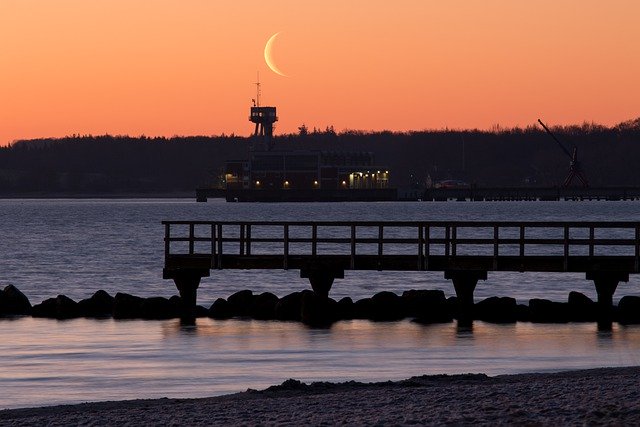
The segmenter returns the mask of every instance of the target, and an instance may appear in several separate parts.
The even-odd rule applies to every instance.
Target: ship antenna
[[[257,92],[256,100],[257,102],[257,106],[260,107],[260,96],[261,94],[259,76],[259,70],[257,73],[257,82],[254,84],[256,84]]]

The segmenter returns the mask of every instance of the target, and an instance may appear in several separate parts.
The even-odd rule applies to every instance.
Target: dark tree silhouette
[[[163,138],[116,136],[85,136],[73,135],[65,138],[17,141],[9,146],[0,148],[0,196],[27,195],[104,195],[145,194],[154,195],[192,192],[196,186],[214,185],[226,160],[247,158],[250,142],[249,138],[234,136],[202,136]],[[492,131],[468,130],[431,130],[407,132],[368,132],[349,130],[337,133],[331,125],[324,130],[309,131],[303,124],[298,133],[281,135],[275,138],[277,150],[371,151],[376,155],[376,163],[390,167],[392,186],[402,187],[427,180],[460,179],[479,186],[561,185],[568,171],[568,159],[542,129],[532,126],[525,128],[496,128]],[[592,186],[623,185],[640,186],[640,175],[637,171],[640,160],[640,118],[609,127],[588,123],[578,126],[552,127],[554,134],[568,145],[578,147],[583,167]]]

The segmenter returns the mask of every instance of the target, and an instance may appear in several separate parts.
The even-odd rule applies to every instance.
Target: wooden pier
[[[613,295],[619,283],[628,281],[630,274],[639,274],[640,254],[640,222],[328,222],[229,222],[207,221],[165,221],[165,263],[163,273],[164,279],[173,279],[187,305],[195,309],[196,294],[201,278],[209,276],[211,270],[234,269],[299,269],[301,278],[308,278],[315,293],[326,298],[335,279],[343,278],[345,270],[441,271],[452,282],[461,308],[473,306],[473,292],[479,280],[486,280],[488,272],[563,272],[584,273],[587,280],[593,280],[598,296],[598,303],[603,310],[611,309]]]

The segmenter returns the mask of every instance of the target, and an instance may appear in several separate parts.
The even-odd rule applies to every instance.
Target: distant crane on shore
[[[584,173],[578,160],[578,154],[577,147],[574,145],[571,153],[565,146],[551,131],[539,118],[538,121],[544,129],[558,144],[566,155],[570,158],[569,173],[563,183],[563,187],[569,187],[576,176],[585,188],[589,186],[586,176]]]

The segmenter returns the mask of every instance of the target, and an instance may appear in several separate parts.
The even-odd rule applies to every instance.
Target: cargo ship
[[[198,201],[206,201],[211,197],[223,197],[229,202],[305,202],[354,201],[390,201],[399,199],[397,189],[389,187],[389,167],[376,164],[374,154],[370,152],[358,152],[295,150],[278,150],[273,141],[273,126],[278,119],[275,106],[260,106],[259,100],[252,105],[249,120],[256,125],[248,158],[239,160],[230,160],[225,163],[221,188],[197,188],[196,197]]]

